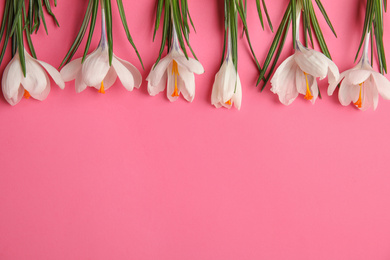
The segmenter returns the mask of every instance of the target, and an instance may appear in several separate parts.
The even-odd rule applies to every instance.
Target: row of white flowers
[[[317,78],[323,79],[327,76],[329,85],[328,94],[332,95],[340,83],[339,96],[340,103],[345,106],[352,103],[362,111],[372,107],[375,111],[378,104],[378,93],[385,99],[390,99],[390,82],[384,76],[373,69],[368,61],[368,40],[366,41],[362,57],[355,67],[340,74],[338,69],[334,62],[321,53],[305,47],[297,40],[295,53],[284,61],[276,71],[271,81],[271,91],[278,95],[280,102],[286,105],[290,104],[297,98],[298,94],[303,94],[305,99],[310,100],[314,105],[319,93]],[[18,54],[17,52],[6,68],[2,80],[2,88],[5,99],[12,105],[19,103],[23,97],[27,98],[32,97],[38,100],[45,100],[50,91],[50,83],[49,74],[57,85],[63,89],[66,81],[75,80],[75,86],[77,94],[84,90],[87,86],[96,88],[102,94],[113,85],[118,77],[126,89],[130,91],[141,86],[142,76],[136,67],[114,55],[111,67],[109,63],[109,56],[106,35],[102,33],[101,41],[97,49],[89,55],[83,63],[81,58],[74,60],[68,64],[59,72],[51,65],[33,58],[25,50],[27,74],[24,78]],[[187,101],[192,102],[195,96],[195,78],[194,73],[199,74],[205,73],[203,67],[199,61],[191,58],[187,59],[180,48],[176,35],[174,35],[172,47],[166,57],[153,67],[147,78],[149,94],[153,96],[165,90],[167,85],[167,96],[170,101],[175,101],[181,93]],[[217,107],[224,107],[231,108],[233,104],[238,109],[240,109],[242,100],[242,92],[240,79],[232,61],[230,52],[226,58],[218,73],[216,74],[211,97],[211,103]]]

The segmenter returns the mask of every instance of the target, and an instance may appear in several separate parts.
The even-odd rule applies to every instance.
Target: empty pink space
[[[243,89],[242,110],[217,109],[210,104],[212,84],[220,63],[223,40],[223,1],[189,1],[189,7],[197,31],[190,34],[191,45],[205,69],[205,74],[196,76],[196,97],[190,104],[181,97],[174,103],[169,102],[165,92],[153,97],[149,96],[145,79],[140,89],[128,93],[119,81],[103,95],[90,88],[76,95],[74,82],[68,82],[62,91],[53,82],[50,95],[43,103],[29,98],[12,107],[1,97],[0,104],[0,260],[45,259],[77,259],[192,260],[281,259],[318,260],[390,260],[390,102],[380,98],[377,110],[362,112],[351,106],[340,106],[336,93],[330,97],[326,95],[327,79],[319,82],[324,97],[313,105],[301,96],[288,107],[281,104],[268,85],[262,93],[256,85],[258,73],[245,38],[240,39],[238,45],[238,69]],[[155,0],[123,1],[131,33],[143,59],[145,71],[141,66],[124,33],[116,5],[113,0],[114,51],[117,56],[129,61],[140,69],[144,80],[157,59],[162,31],[157,32],[156,41],[152,41],[155,6]],[[363,25],[365,1],[351,0],[322,0],[339,38],[334,37],[315,5],[316,11],[333,59],[341,71],[353,67]],[[87,1],[59,0],[55,12],[62,27],[56,29],[51,19],[47,18],[49,33],[47,37],[42,29],[33,39],[39,59],[58,67],[77,34],[87,6]],[[274,35],[267,26],[262,31],[254,1],[248,1],[248,26],[256,55],[263,64]],[[289,0],[266,1],[275,30],[281,20]],[[386,51],[390,49],[390,18],[386,13],[384,17]],[[292,53],[292,39],[288,36],[279,64]],[[98,26],[91,45],[91,51],[98,45],[100,30]],[[0,69],[1,74],[10,58],[8,51]],[[84,40],[75,58],[82,57]]]

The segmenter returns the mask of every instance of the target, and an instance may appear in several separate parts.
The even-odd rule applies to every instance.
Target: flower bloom
[[[390,82],[381,74],[375,71],[368,62],[367,56],[363,55],[363,57],[355,67],[342,73],[339,80],[329,85],[328,91],[328,95],[332,95],[337,85],[341,82],[338,96],[341,104],[345,106],[349,105],[352,102],[358,109],[365,110],[372,108],[375,110],[378,104],[378,93],[385,99],[390,100]]]
[[[107,41],[104,35],[97,49],[86,57],[85,61],[82,64],[82,57],[71,62],[62,68],[61,73],[62,76],[65,81],[75,80],[75,84],[76,92],[79,93],[84,90],[89,86],[98,89],[99,93],[103,93],[113,85],[118,77],[124,86],[128,91],[132,91],[134,87],[139,88],[142,82],[142,77],[137,68],[128,62],[121,59],[114,55],[113,54],[112,65],[109,65],[109,57]]]
[[[20,57],[17,51],[10,62],[6,67],[3,74],[2,83],[2,91],[5,98],[9,104],[14,105],[20,102],[23,96],[28,99],[30,97],[42,101],[47,97],[50,91],[50,80],[47,73],[51,76],[56,84],[62,89],[66,86],[59,72],[52,66],[44,62],[38,60],[32,57],[24,50],[26,69],[26,76],[24,77],[20,61]]]
[[[319,92],[316,79],[318,76],[321,80],[328,76],[328,83],[332,84],[338,80],[339,76],[339,71],[336,65],[328,58],[323,54],[314,50],[306,48],[298,41],[297,42],[296,49],[294,54],[286,59],[277,69],[271,81],[272,88],[270,89],[273,93],[278,94],[280,102],[285,105],[289,105],[295,100],[299,93],[305,95],[304,98],[311,101],[314,104]]]
[[[195,96],[195,80],[194,73],[199,74],[204,73],[204,69],[200,62],[192,58],[186,58],[179,46],[178,40],[175,31],[174,33],[174,40],[171,48],[168,54],[156,64],[154,65],[147,78],[148,84],[148,93],[152,96],[156,95],[167,87],[167,97],[171,102],[176,101],[181,92],[187,101],[192,102]]]
[[[239,110],[240,110],[242,98],[242,91],[240,79],[232,60],[231,55],[229,55],[225,60],[223,64],[217,74],[216,74],[213,86],[211,98],[211,103],[218,108],[222,107],[231,108],[233,104]]]

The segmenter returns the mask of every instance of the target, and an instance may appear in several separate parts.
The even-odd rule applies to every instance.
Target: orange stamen
[[[306,88],[306,96],[305,94],[304,99],[309,100],[313,99],[313,97],[310,90],[307,76],[308,74],[304,72],[303,72],[305,76],[307,90]]]
[[[29,99],[31,97],[30,93],[26,90],[24,90],[24,98]]]
[[[99,90],[98,89],[98,93],[106,94],[105,93],[104,84],[102,80],[101,85],[101,86]]]
[[[360,88],[359,96],[358,100],[353,104],[355,105],[359,108],[363,107],[362,106],[362,91],[363,83],[361,83],[359,84]]]
[[[174,60],[173,59],[172,70],[172,74],[176,75],[175,76],[175,86],[174,91],[172,95],[172,97],[176,97],[179,96],[177,84],[177,76],[179,75],[178,66],[177,62]]]
[[[226,102],[225,103],[225,104],[230,105],[232,105],[231,99],[230,99]]]

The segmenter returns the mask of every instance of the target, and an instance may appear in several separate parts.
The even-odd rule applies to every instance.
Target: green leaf
[[[93,0],[89,0],[88,6],[79,32],[76,37],[73,43],[68,52],[64,58],[60,66],[60,68],[65,64],[67,64],[71,59],[76,52],[81,43],[87,29],[91,16],[92,8],[93,4]]]
[[[262,92],[270,79],[273,72],[276,67],[277,63],[282,51],[288,34],[288,32],[290,25],[288,22],[284,31],[284,37],[283,37],[281,42],[280,43],[274,59],[274,61],[268,73],[268,75],[265,79],[263,85],[261,89]]]
[[[154,41],[156,33],[159,27],[161,18],[162,12],[164,1],[165,0],[158,0],[156,14],[156,18],[154,30],[153,37],[153,41]]]
[[[296,44],[297,38],[296,40],[297,28],[297,19],[296,12],[297,14],[296,0],[292,0],[291,3],[292,13],[291,11],[292,23],[292,30],[293,44],[293,48],[296,49]]]
[[[165,0],[164,15],[164,21],[163,26],[162,39],[160,48],[159,55],[156,62],[154,67],[158,64],[160,60],[165,47],[166,42],[169,29],[170,19],[170,2],[169,0]]]
[[[272,32],[273,32],[273,26],[269,15],[268,10],[265,3],[265,0],[262,0],[264,11],[266,15],[269,26]]]
[[[311,1],[309,1],[309,8],[311,19],[311,20],[315,34],[321,49],[324,54],[330,59],[331,59],[331,55],[330,54],[327,46],[325,41],[321,30],[312,5]]]
[[[355,57],[355,62],[357,59],[367,33],[369,32],[369,26],[371,25],[372,21],[372,16],[373,0],[367,0],[366,11],[365,16],[365,20],[364,22],[362,35],[361,39],[356,56]]]
[[[285,29],[288,22],[289,21],[291,21],[291,1],[285,12],[281,22],[279,26],[275,36],[268,53],[262,69],[256,85],[258,85],[263,78],[271,61],[273,56],[280,41],[281,35]]]
[[[92,14],[91,20],[89,33],[87,41],[82,59],[82,63],[84,62],[89,50],[89,49],[92,39],[95,27],[98,10],[99,4],[99,0],[91,0],[92,2],[92,10],[91,14]]]
[[[134,43],[129,30],[126,18],[124,9],[122,0],[117,0],[118,8],[122,22],[123,26],[127,36],[128,40],[134,49],[142,66],[143,70],[144,68],[144,66],[140,55]]]
[[[336,38],[337,38],[337,35],[331,22],[320,0],[316,0],[317,5],[324,17],[328,25],[332,31]]]

